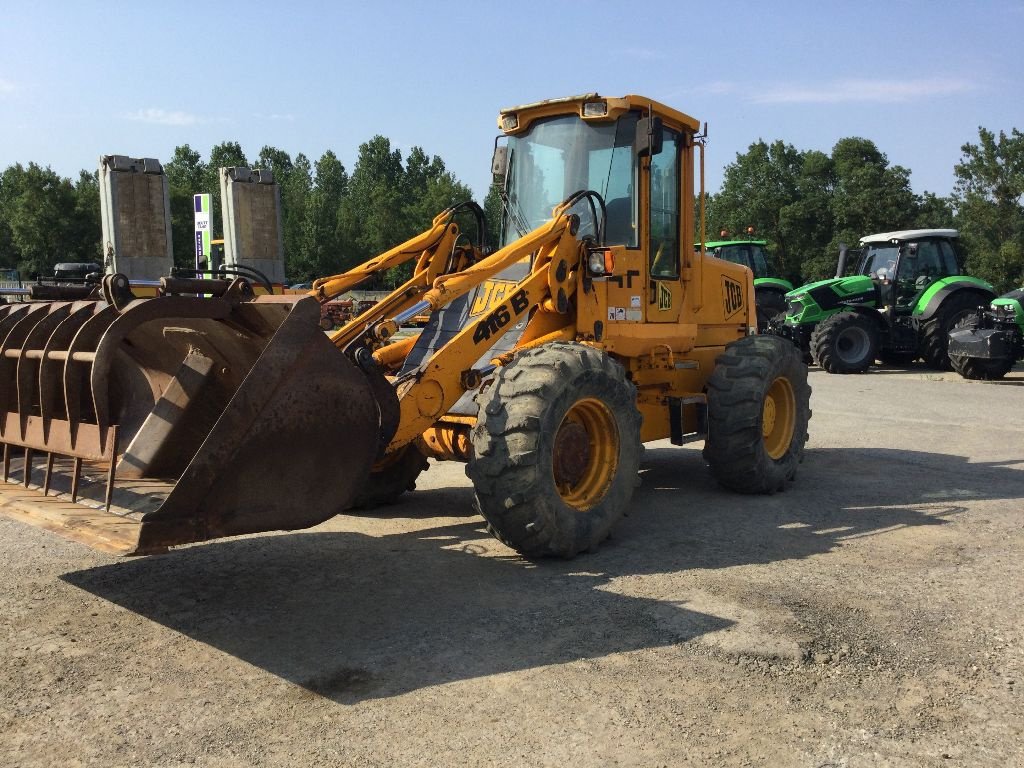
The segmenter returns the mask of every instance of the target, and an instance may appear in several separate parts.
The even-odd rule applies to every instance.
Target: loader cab
[[[578,190],[595,190],[605,202],[605,233],[598,233],[600,212],[592,209],[587,201],[580,201],[572,212],[580,216],[582,234],[602,235],[607,245],[620,245],[630,248],[638,247],[637,159],[633,147],[638,117],[637,113],[628,113],[614,121],[588,124],[575,115],[557,115],[536,120],[522,133],[508,137],[503,183],[506,203],[502,220],[501,245],[506,245],[549,220],[554,207]]]
[[[601,198],[583,197],[569,211],[579,216],[581,235],[593,237],[597,244],[627,251],[622,260],[640,268],[643,257],[648,261],[641,270],[653,280],[661,281],[661,307],[668,307],[657,319],[673,320],[679,297],[674,302],[668,293],[679,294],[679,289],[668,285],[681,277],[681,243],[692,238],[692,223],[683,216],[682,196],[692,193],[692,178],[686,179],[696,120],[640,97],[605,98],[592,94],[504,110],[498,120],[504,134],[497,139],[493,168],[503,204],[500,245],[507,245],[550,219],[553,208],[577,192],[591,190]]]

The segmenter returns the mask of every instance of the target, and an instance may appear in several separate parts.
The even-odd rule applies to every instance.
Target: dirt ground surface
[[[569,561],[527,562],[487,536],[471,509],[472,491],[460,464],[434,464],[414,493],[375,517],[339,517],[309,532],[248,537],[181,549],[163,556],[122,561],[0,517],[0,764],[7,766],[488,766],[1024,766],[1024,371],[999,383],[967,383],[954,375],[888,368],[857,376],[830,376],[814,369],[809,449],[795,485],[774,497],[741,497],[716,488],[701,460],[700,447],[649,446],[631,512],[601,551]]]

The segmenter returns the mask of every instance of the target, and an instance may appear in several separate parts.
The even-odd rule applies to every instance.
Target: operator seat
[[[619,245],[636,246],[636,235],[633,223],[633,209],[632,198],[627,196],[614,199],[606,203],[606,227],[605,240],[607,245]]]

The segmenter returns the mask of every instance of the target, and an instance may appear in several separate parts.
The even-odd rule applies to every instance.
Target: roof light
[[[518,116],[514,113],[502,115],[501,124],[502,130],[507,132],[515,130],[518,128]]]
[[[591,117],[602,117],[608,115],[608,106],[606,101],[599,101],[597,102],[587,102],[583,104],[582,116],[586,118]]]
[[[724,229],[721,229],[719,234],[721,239],[726,239],[728,236],[728,230],[723,228]]]
[[[746,233],[751,236],[754,234],[755,230],[756,229],[752,226],[748,226],[746,229]]]

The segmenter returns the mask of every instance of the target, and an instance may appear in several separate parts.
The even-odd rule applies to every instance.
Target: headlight
[[[596,250],[589,252],[587,260],[587,266],[589,274],[593,277],[604,277],[613,273],[614,269],[614,261],[612,252],[609,250]]]
[[[585,118],[594,117],[602,117],[608,115],[608,107],[607,102],[603,101],[597,102],[587,102],[583,104],[582,116]]]
[[[506,114],[502,116],[502,130],[506,132],[512,131],[518,129],[518,118],[516,114],[512,113],[510,114]]]

